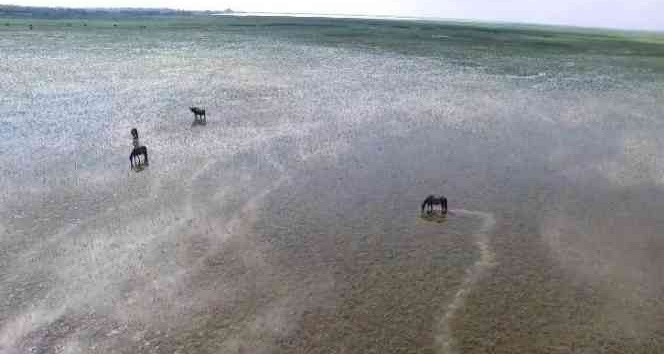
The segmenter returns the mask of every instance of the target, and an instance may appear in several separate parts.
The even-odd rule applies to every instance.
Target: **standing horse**
[[[136,164],[137,167],[143,165],[148,166],[149,164],[147,149],[145,146],[140,145],[138,133],[137,128],[132,128],[131,133],[133,140],[133,145],[134,147],[129,157],[130,161],[131,168],[133,169],[135,165],[134,162],[135,159],[139,159]],[[140,155],[144,156],[144,161],[145,162],[141,163]]]
[[[428,213],[433,213],[435,205],[441,205],[441,214],[447,214],[448,210],[447,203],[447,198],[443,196],[437,197],[433,195],[429,195],[422,204],[421,208],[423,213],[428,206]]]
[[[147,166],[149,165],[147,149],[145,146],[139,146],[141,147],[134,148],[131,153],[129,159],[130,159],[130,163],[132,170],[135,166],[138,167],[143,165]],[[141,160],[141,154],[144,158],[144,160],[142,163]],[[135,164],[135,160],[137,160],[136,162]]]
[[[206,123],[206,113],[205,109],[202,109],[198,107],[190,107],[191,112],[194,113],[195,118],[194,120],[194,124],[200,124],[205,125]]]

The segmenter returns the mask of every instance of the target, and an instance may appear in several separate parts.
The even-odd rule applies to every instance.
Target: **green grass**
[[[269,17],[235,17],[198,15],[160,16],[125,16],[83,17],[67,19],[0,18],[0,24],[10,24],[9,28],[14,27],[27,27],[30,23],[37,29],[69,28],[73,30],[87,27],[102,28],[139,29],[203,29],[276,36],[295,40],[312,41],[325,44],[337,44],[348,43],[397,50],[401,47],[411,51],[414,47],[403,43],[417,44],[433,49],[440,46],[483,46],[503,53],[518,54],[538,53],[549,54],[588,54],[623,56],[664,57],[664,34],[655,32],[640,32],[582,28],[508,24],[417,21],[309,18]]]
[[[32,31],[62,31],[82,34],[94,31],[114,35],[114,40],[123,41],[130,37],[143,36],[151,40],[171,40],[173,36],[185,40],[202,37],[213,38],[208,44],[212,50],[223,35],[244,36],[249,40],[264,38],[314,46],[339,47],[371,53],[391,52],[397,55],[421,57],[444,61],[492,75],[508,75],[520,77],[534,77],[541,73],[554,76],[577,77],[580,73],[585,77],[611,77],[620,72],[624,79],[636,84],[647,82],[662,82],[664,78],[664,33],[610,30],[604,29],[468,22],[435,21],[344,19],[276,17],[236,17],[183,14],[179,15],[144,15],[91,16],[72,18],[0,18],[0,35],[6,31],[29,31],[32,24]],[[601,90],[615,89],[618,81],[601,80],[586,84]]]
[[[123,41],[127,34],[168,41],[174,35],[184,40],[215,34],[215,38],[223,38],[224,34],[246,36],[248,40],[266,38],[314,46],[340,47],[367,52],[390,52],[397,55],[423,57],[446,61],[494,75],[535,76],[542,73],[572,77],[582,73],[587,77],[611,76],[618,71],[634,82],[659,82],[664,80],[664,33],[584,28],[469,22],[434,21],[267,17],[237,17],[186,14],[150,16],[128,15],[48,19],[42,18],[0,18],[0,34],[5,31],[28,31],[31,24],[34,31],[67,31],[83,33],[95,30],[118,35],[115,39]],[[613,83],[589,83],[601,89],[610,89]],[[207,45],[214,45],[214,40]]]

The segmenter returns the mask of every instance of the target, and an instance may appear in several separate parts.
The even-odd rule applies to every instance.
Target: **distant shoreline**
[[[307,13],[305,12],[286,12],[282,13],[274,12],[251,12],[235,11],[231,12],[215,11],[209,15],[216,16],[245,17],[284,17],[307,18],[355,19],[376,20],[411,21],[430,22],[446,22],[472,24],[487,24],[501,26],[536,27],[549,28],[565,28],[583,30],[597,30],[606,31],[629,32],[652,33],[660,35],[664,34],[663,30],[647,29],[617,28],[613,27],[595,27],[564,24],[520,22],[492,19],[493,20],[479,19],[445,18],[439,17],[413,16],[346,14]]]
[[[664,30],[608,27],[594,27],[565,24],[518,22],[494,19],[472,19],[450,18],[418,16],[376,15],[358,14],[328,14],[322,13],[288,12],[281,13],[273,12],[255,12],[235,11],[230,9],[222,10],[188,10],[165,8],[134,8],[130,7],[116,8],[82,8],[27,6],[0,4],[0,17],[35,18],[51,19],[56,18],[96,17],[125,16],[195,16],[199,15],[208,16],[253,17],[280,17],[350,19],[437,22],[490,25],[495,26],[513,26],[533,28],[566,29],[579,30],[628,32],[660,35],[664,34]]]
[[[210,14],[213,11],[199,11],[181,10],[166,8],[104,8],[100,7],[94,8],[80,8],[58,7],[26,6],[0,4],[0,16],[44,18],[62,18],[74,16],[89,16],[130,15],[153,16],[176,15]]]
[[[431,18],[416,17],[408,16],[398,16],[376,15],[348,14],[336,14],[293,12],[278,13],[272,12],[247,12],[236,11],[232,12],[217,12],[210,14],[214,16],[228,16],[249,17],[253,16],[260,17],[291,17],[314,18],[337,18],[341,19],[345,18],[352,19],[371,19],[394,20],[431,20]],[[454,19],[454,21],[467,21],[472,22],[472,20],[468,20]]]

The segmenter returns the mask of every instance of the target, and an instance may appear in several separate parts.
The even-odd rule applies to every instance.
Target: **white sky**
[[[165,7],[177,9],[206,10],[222,10],[228,7],[240,11],[281,12],[296,12],[344,14],[393,15],[485,20],[497,20],[602,27],[608,27],[664,30],[664,0],[186,0],[58,0],[54,1],[40,0],[9,0],[6,2],[18,5],[79,7]]]

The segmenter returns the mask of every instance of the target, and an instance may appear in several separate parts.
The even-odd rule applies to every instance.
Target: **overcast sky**
[[[164,7],[180,9],[205,10],[218,10],[227,8],[242,11],[279,12],[303,12],[314,13],[416,16],[463,19],[495,20],[602,27],[609,27],[664,30],[664,0],[185,0],[58,0],[54,1],[40,0],[0,0],[0,2],[21,5],[79,7]]]

